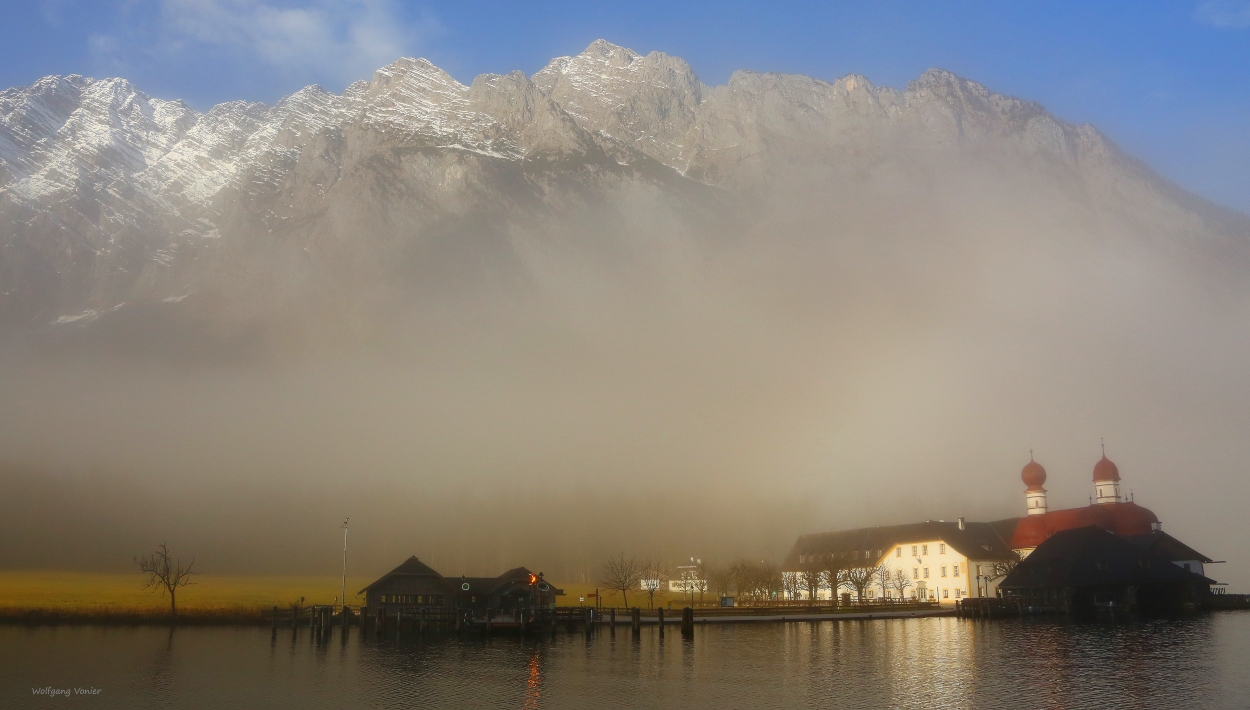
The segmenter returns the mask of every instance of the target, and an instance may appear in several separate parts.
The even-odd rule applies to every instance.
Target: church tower
[[[1102,458],[1096,464],[1093,471],[1093,481],[1095,485],[1095,504],[1121,503],[1120,484],[1120,476],[1117,466],[1105,456],[1105,444]]]
[[[1030,462],[1023,467],[1021,475],[1022,481],[1027,485],[1026,498],[1027,514],[1031,516],[1044,514],[1047,512],[1046,491],[1043,486],[1046,479],[1046,473],[1044,468],[1033,460],[1032,452],[1030,450]]]

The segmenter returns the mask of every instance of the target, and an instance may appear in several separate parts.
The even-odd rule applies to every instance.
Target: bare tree
[[[865,596],[865,592],[872,583],[876,572],[876,566],[859,566],[849,568],[844,571],[843,578],[844,585],[855,590],[857,603],[863,603]]]
[[[820,589],[825,586],[825,582],[824,575],[820,568],[813,563],[808,563],[799,572],[803,588],[807,591],[809,599],[815,601],[818,597]]]
[[[899,597],[902,600],[907,589],[912,586],[911,580],[908,576],[905,571],[901,569],[896,569],[892,581],[893,588],[898,591]]]
[[[648,594],[650,608],[654,608],[654,595],[663,588],[669,577],[669,569],[658,560],[649,558],[641,564],[641,579],[643,590]]]
[[[888,589],[892,580],[891,570],[884,564],[880,564],[874,570],[874,576],[881,589],[882,597],[886,597]]]
[[[727,595],[733,585],[734,579],[730,568],[719,564],[705,563],[702,569],[702,576],[706,579],[708,591],[719,597]]]
[[[695,578],[692,582],[693,586],[691,593],[692,607],[693,605],[693,594],[696,590],[699,594],[699,600],[701,604],[704,600],[704,595],[709,589],[709,566],[700,559],[696,562]]]
[[[191,584],[190,577],[193,573],[194,558],[184,567],[179,559],[172,557],[165,543],[161,543],[149,556],[134,558],[142,574],[146,575],[142,589],[158,589],[169,596],[171,607],[171,618],[176,618],[176,593],[178,588]]]
[[[831,593],[831,598],[835,600],[835,606],[838,596],[838,590],[847,583],[846,577],[847,569],[846,565],[837,557],[833,554],[830,554],[821,561],[820,568],[824,579],[824,583]]]
[[[779,566],[775,563],[761,561],[758,568],[760,576],[760,586],[766,600],[770,600],[777,595],[783,595],[785,590],[784,579]]]
[[[599,583],[606,588],[622,591],[624,606],[628,607],[627,591],[637,584],[641,576],[641,565],[637,559],[633,557],[626,558],[623,552],[614,557],[608,559],[604,564],[600,574]]]
[[[785,595],[792,600],[797,600],[804,589],[804,585],[800,572],[782,572],[782,582]]]
[[[1019,558],[1012,558],[1008,559],[995,561],[990,564],[984,575],[987,595],[989,592],[989,585],[996,580],[1006,577],[1016,566],[1019,562]]]

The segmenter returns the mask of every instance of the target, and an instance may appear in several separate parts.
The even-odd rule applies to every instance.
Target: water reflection
[[[1024,707],[1249,707],[1250,683],[1241,669],[1250,657],[1250,613],[1232,612],[1186,619],[1115,625],[1082,625],[1049,621],[924,619],[700,626],[692,639],[660,638],[655,628],[618,637],[606,632],[566,632],[536,640],[501,636],[483,640],[341,633],[300,642],[308,630],[202,629],[0,628],[0,667],[5,668],[0,707],[45,706],[31,698],[31,688],[60,683],[104,688],[102,695],[80,700],[94,707],[263,708],[483,708],[677,708],[836,707],[857,708],[1000,707],[1009,703]]]
[[[537,710],[540,706],[539,701],[541,694],[540,688],[542,679],[539,664],[540,650],[536,646],[529,661],[529,676],[527,680],[525,700],[522,707],[526,710]]]

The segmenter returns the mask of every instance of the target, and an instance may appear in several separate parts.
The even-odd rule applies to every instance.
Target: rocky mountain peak
[[[798,75],[737,71],[724,86],[706,87],[684,60],[659,52],[644,54],[598,39],[577,55],[555,58],[537,73],[482,74],[465,86],[426,59],[402,57],[336,95],[314,84],[270,105],[239,101],[223,103],[200,115],[180,101],[153,99],[125,80],[53,75],[0,93],[0,249],[30,258],[0,275],[20,285],[0,297],[0,319],[55,319],[78,308],[101,309],[151,293],[173,298],[190,288],[176,266],[211,243],[256,227],[263,236],[285,229],[327,229],[316,215],[339,189],[383,210],[407,208],[366,193],[378,185],[413,179],[405,194],[436,211],[455,201],[466,214],[492,210],[497,202],[545,195],[560,180],[651,180],[743,193],[759,189],[800,164],[862,177],[928,153],[948,156],[971,147],[1015,161],[1037,158],[1069,185],[1086,184],[1114,191],[1117,200],[1160,188],[1149,171],[1128,164],[1093,128],[1067,126],[1036,104],[1005,96],[943,70],[928,70],[900,92],[851,73],[831,82]],[[549,174],[533,184],[488,185],[543,165],[568,166],[568,175]],[[368,183],[351,183],[383,165],[390,171]],[[468,194],[495,196],[471,209]],[[53,274],[41,282],[26,273]],[[48,287],[65,279],[75,287]],[[425,212],[407,218],[420,224]],[[550,206],[529,205],[536,214]]]

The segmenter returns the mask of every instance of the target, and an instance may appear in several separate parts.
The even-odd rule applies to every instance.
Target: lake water
[[[1159,708],[1163,707],[1250,708],[1250,612],[1224,612],[1173,620],[1098,625],[1034,620],[964,620],[949,618],[707,625],[696,628],[694,641],[684,641],[673,627],[661,641],[656,628],[645,628],[636,640],[627,628],[588,637],[581,631],[544,638],[362,640],[357,629],[345,641],[337,634],[328,642],[314,642],[306,628],[293,636],[290,629],[214,628],[0,627],[0,707],[201,708],[317,709],[322,708],[796,708]],[[47,697],[31,690],[44,687],[98,689],[98,694]]]

